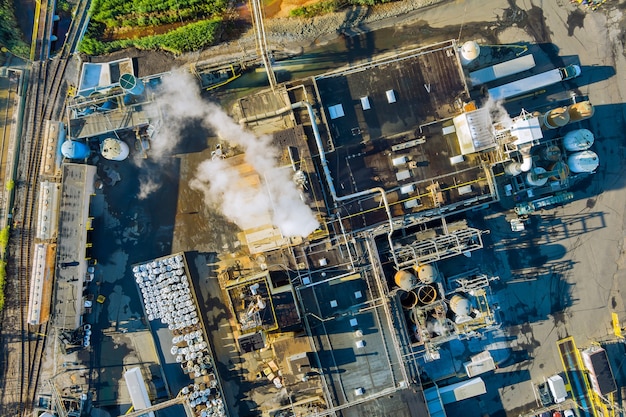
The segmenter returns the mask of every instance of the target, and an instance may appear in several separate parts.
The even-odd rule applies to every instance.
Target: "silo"
[[[566,124],[570,122],[570,115],[567,107],[560,107],[548,111],[542,116],[544,126],[549,129],[554,129],[565,126]]]
[[[89,147],[84,143],[76,141],[71,140],[67,140],[62,143],[61,150],[63,156],[70,159],[84,159],[88,157],[90,153]]]
[[[121,161],[127,158],[129,154],[129,149],[128,145],[124,142],[118,139],[114,138],[105,138],[102,142],[100,147],[102,156],[109,160]]]
[[[594,136],[592,132],[587,129],[578,129],[569,132],[564,136],[563,141],[563,145],[566,150],[572,152],[583,151],[589,149],[593,145],[594,141]]]
[[[560,160],[562,155],[561,150],[558,146],[554,145],[548,145],[541,149],[540,154],[541,158],[546,161],[555,162]]]
[[[548,167],[549,171],[552,175],[549,178],[549,180],[556,181],[563,181],[569,176],[570,170],[566,163],[561,160],[556,162]]]
[[[138,95],[142,94],[144,90],[144,86],[143,82],[132,74],[126,73],[121,75],[119,82],[122,89],[129,94]]]
[[[581,101],[583,102],[576,103],[568,107],[568,112],[570,117],[570,121],[573,122],[577,121],[584,120],[593,116],[595,110],[592,104],[588,101]]]
[[[415,267],[419,281],[424,284],[431,284],[436,281],[439,277],[439,272],[435,264],[419,264],[415,266]]]
[[[476,41],[466,41],[462,46],[460,50],[460,54],[461,60],[462,65],[466,65],[478,57],[480,53],[480,47]]]
[[[431,284],[430,284],[419,287],[416,292],[418,304],[423,306],[428,305],[432,303],[436,300],[438,296],[438,292],[436,286]]]
[[[578,173],[589,173],[595,171],[599,165],[599,160],[598,155],[594,152],[590,150],[584,150],[586,151],[577,152],[569,156],[567,163],[569,167],[571,172]]]
[[[516,176],[522,173],[521,167],[521,163],[517,162],[512,162],[505,165],[504,169],[506,174],[512,176]]]
[[[471,304],[467,298],[459,294],[455,294],[450,300],[450,309],[458,316],[468,316],[471,311]]]
[[[416,306],[418,301],[418,299],[416,293],[412,291],[402,291],[399,296],[400,298],[400,302],[403,308],[406,309],[410,309]]]
[[[440,321],[432,317],[431,317],[427,320],[426,325],[426,327],[430,334],[433,334],[437,336],[442,336],[447,334],[448,332],[444,324]]]
[[[400,270],[395,273],[394,278],[396,285],[405,291],[409,291],[416,287],[417,283],[416,277],[408,270]]]
[[[549,178],[545,175],[546,171],[543,167],[534,167],[531,171],[526,174],[526,180],[527,184],[533,187],[540,187],[546,184]]]

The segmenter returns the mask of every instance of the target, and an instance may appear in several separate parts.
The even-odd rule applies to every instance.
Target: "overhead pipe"
[[[311,123],[320,159],[320,161],[326,182],[336,208],[338,202],[344,201],[376,193],[380,193],[381,197],[388,219],[390,229],[387,236],[392,256],[397,269],[398,269],[397,259],[393,249],[393,245],[391,235],[395,231],[391,211],[385,190],[380,187],[375,187],[362,191],[342,196],[337,195],[330,170],[325,156],[325,152],[318,126],[315,120],[315,115],[312,105],[306,101],[301,101],[288,106],[273,111],[246,117],[239,120],[239,123],[244,123],[256,121],[266,118],[277,116],[287,111],[306,107]]]
[[[320,160],[328,188],[335,203],[335,207],[337,207],[337,203],[343,201],[360,197],[375,193],[380,193],[388,219],[390,229],[387,236],[390,247],[390,251],[397,269],[398,269],[397,259],[394,251],[391,237],[394,231],[394,226],[391,212],[388,200],[384,189],[380,187],[375,187],[362,191],[342,196],[338,196],[335,189],[331,173],[328,166],[320,133],[315,119],[315,115],[311,104],[305,101],[300,101],[292,105],[292,109],[302,108],[304,105],[308,112],[311,122]]]

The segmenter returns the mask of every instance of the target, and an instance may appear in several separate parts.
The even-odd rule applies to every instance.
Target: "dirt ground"
[[[360,32],[365,32],[383,27],[409,23],[419,17],[410,12],[439,3],[446,0],[405,0],[374,6],[354,6],[341,11],[309,19],[288,17],[290,11],[299,6],[313,3],[317,0],[274,0],[265,5],[266,20],[265,24],[267,40],[272,50],[282,52],[306,52],[340,35],[349,29],[358,27]],[[225,62],[232,56],[233,61],[243,54],[253,54],[256,49],[256,41],[250,18],[248,7],[244,4],[236,9],[236,12],[225,26],[219,43],[202,51],[193,52],[177,56],[163,51],[145,51],[132,48],[97,57],[81,56],[84,62],[103,62],[128,57],[134,58],[137,62],[139,77],[169,71],[174,68],[186,66],[191,63]]]

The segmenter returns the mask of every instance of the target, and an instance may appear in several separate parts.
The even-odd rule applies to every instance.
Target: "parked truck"
[[[547,381],[551,393],[555,403],[560,403],[564,401],[567,397],[567,393],[564,382],[563,378],[559,375],[552,375]]]
[[[469,73],[469,80],[473,87],[525,71],[535,67],[535,63],[533,55],[529,54],[493,65],[488,67],[477,70]]]
[[[572,64],[562,68],[558,68],[542,73],[508,83],[488,90],[489,96],[496,100],[505,100],[555,84],[559,82],[575,78],[581,74],[580,66]]]

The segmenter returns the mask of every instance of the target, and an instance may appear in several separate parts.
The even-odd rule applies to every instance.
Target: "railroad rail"
[[[46,323],[34,326],[28,323],[28,303],[30,280],[33,263],[32,257],[34,249],[38,191],[40,180],[40,168],[43,149],[45,121],[58,120],[62,113],[67,86],[64,80],[65,72],[87,23],[90,1],[80,1],[63,46],[55,57],[50,58],[50,37],[54,11],[54,1],[37,2],[37,14],[34,32],[38,34],[32,45],[30,69],[23,124],[25,128],[17,149],[18,158],[14,205],[13,232],[10,239],[8,253],[6,299],[2,323],[2,340],[6,347],[0,369],[0,416],[30,416],[34,408],[46,338],[50,325]]]

